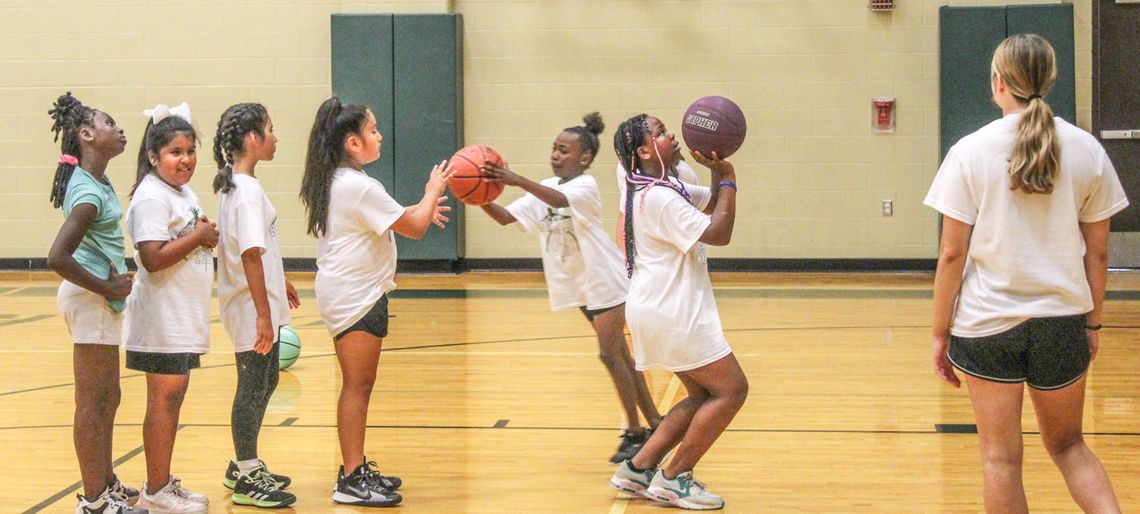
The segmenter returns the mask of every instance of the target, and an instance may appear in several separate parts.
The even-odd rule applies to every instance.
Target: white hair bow
[[[191,117],[189,105],[185,101],[174,107],[170,107],[164,104],[157,104],[154,109],[148,109],[143,111],[144,115],[151,117],[154,125],[171,116],[174,116],[182,119],[191,124]]]

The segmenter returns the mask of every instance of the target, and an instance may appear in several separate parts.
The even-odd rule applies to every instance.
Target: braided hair
[[[241,103],[229,107],[221,116],[219,120],[213,146],[214,159],[219,168],[213,182],[214,193],[227,192],[233,189],[235,185],[233,181],[233,166],[235,162],[235,156],[244,153],[244,142],[248,134],[253,133],[261,138],[265,137],[264,129],[269,119],[268,112],[262,104],[256,103]]]
[[[568,132],[576,134],[583,150],[591,153],[590,163],[592,163],[598,152],[599,148],[599,142],[598,135],[604,131],[605,126],[599,112],[592,112],[583,117],[584,125],[571,127],[564,129],[563,132]]]
[[[71,164],[80,157],[82,151],[79,135],[79,129],[84,126],[93,127],[96,110],[84,105],[69,92],[63,95],[59,96],[48,113],[54,121],[51,128],[55,135],[53,141],[59,141],[62,134],[61,151],[61,159],[57,166],[53,181],[50,200],[54,208],[60,208],[65,198],[69,181],[77,164]],[[69,156],[76,160],[65,159]]]
[[[638,149],[646,143],[646,138],[651,136],[649,127],[647,114],[640,114],[627,120],[620,125],[614,135],[614,146],[619,162],[626,171],[626,179],[624,223],[626,266],[627,276],[631,277],[636,253],[633,226],[634,199],[635,190],[647,191],[647,189],[659,185],[663,185],[675,191],[691,203],[690,195],[683,184],[670,181],[667,172],[663,172],[661,178],[656,178],[643,173],[641,161],[637,153]]]
[[[304,171],[299,196],[307,211],[307,233],[319,237],[326,232],[328,224],[328,210],[330,201],[333,173],[343,159],[345,152],[345,141],[352,134],[360,134],[368,118],[368,108],[359,104],[342,104],[339,98],[335,96],[322,103],[317,112],[309,138]]]

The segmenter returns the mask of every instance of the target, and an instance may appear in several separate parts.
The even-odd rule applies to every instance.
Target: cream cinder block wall
[[[317,105],[330,93],[329,14],[344,12],[457,12],[464,16],[465,139],[498,148],[516,171],[537,180],[549,176],[548,152],[555,135],[593,109],[601,111],[608,125],[593,172],[601,183],[608,228],[617,223],[612,131],[623,119],[640,112],[655,114],[676,130],[686,105],[699,96],[717,93],[737,100],[749,119],[749,139],[734,158],[741,188],[733,245],[712,250],[713,256],[753,258],[933,258],[937,252],[936,214],[920,205],[938,160],[938,8],[942,5],[994,5],[1048,1],[897,0],[893,13],[870,13],[864,0],[577,0],[325,1],[121,0],[101,2],[27,0],[0,4],[0,181],[8,185],[0,194],[0,257],[44,257],[62,218],[47,201],[59,144],[52,144],[46,112],[57,95],[69,90],[86,103],[109,112],[128,130],[128,151],[112,162],[110,174],[125,203],[144,119],[139,111],[158,102],[190,101],[202,141],[198,172],[191,184],[210,213],[218,204],[209,187],[214,171],[210,148],[218,114],[232,102],[259,101],[268,106],[280,139],[277,158],[257,170],[279,213],[279,232],[286,257],[313,257],[315,242],[304,234],[303,211],[296,197],[308,132]],[[478,209],[467,209],[468,258],[537,257],[536,236],[497,226]],[[1075,2],[1078,120],[1087,129],[1091,116],[1091,0]],[[898,131],[887,136],[869,131],[871,96],[897,96]],[[880,217],[880,201],[894,199],[895,216]],[[518,190],[507,190],[500,202],[520,197]]]

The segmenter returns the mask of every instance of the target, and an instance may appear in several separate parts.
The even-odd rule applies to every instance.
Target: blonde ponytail
[[[1051,194],[1060,164],[1060,149],[1053,112],[1043,98],[1051,90],[1057,75],[1054,50],[1048,41],[1035,34],[1018,34],[1005,39],[995,51],[992,64],[993,73],[1000,76],[1015,98],[1028,104],[1019,122],[1009,162],[1010,188],[1028,193]]]

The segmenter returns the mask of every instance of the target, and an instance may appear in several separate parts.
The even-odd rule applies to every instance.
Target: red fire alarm
[[[894,132],[896,124],[895,121],[895,107],[896,101],[895,97],[885,97],[872,97],[872,116],[871,125],[873,130],[877,132]]]
[[[869,0],[869,6],[870,10],[878,12],[884,12],[893,10],[894,4],[893,0]]]

